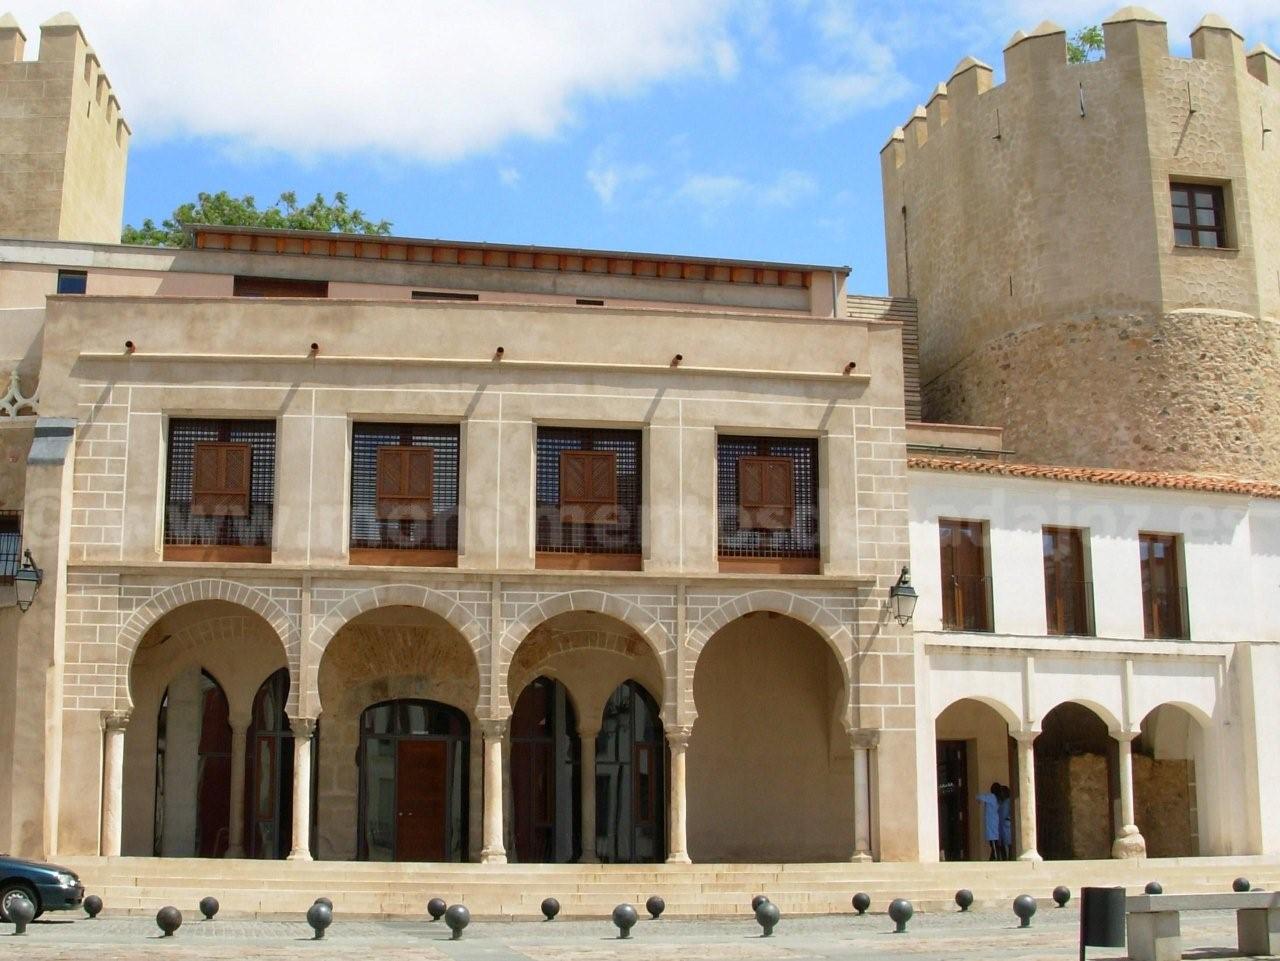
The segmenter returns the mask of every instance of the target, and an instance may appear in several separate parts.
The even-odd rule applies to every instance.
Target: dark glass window
[[[458,543],[459,431],[458,425],[388,424],[355,423],[353,427],[350,546],[360,548],[456,550]],[[401,512],[379,510],[379,451],[383,448],[421,448],[430,451],[430,510],[414,510],[412,502]]]
[[[479,293],[427,290],[413,290],[410,299],[418,301],[479,301]]]
[[[1048,633],[1052,635],[1093,635],[1091,582],[1087,579],[1083,531],[1072,528],[1045,527],[1042,531],[1042,543],[1045,583]]]
[[[271,546],[274,495],[276,423],[269,420],[223,420],[174,418],[170,419],[166,486],[165,543],[172,545]],[[246,498],[226,498],[225,509],[194,499],[196,456],[198,448],[207,452],[211,447],[199,445],[248,445],[250,456],[248,477],[249,490]]]
[[[633,430],[538,428],[537,436],[536,477],[537,551],[557,553],[636,554],[641,553],[641,432]],[[610,461],[613,465],[612,505],[598,502],[610,485],[574,478],[575,489],[562,488],[562,463],[578,468],[602,469]],[[561,456],[575,452],[593,452],[613,457],[579,458]]]
[[[1139,538],[1144,617],[1144,636],[1151,639],[1184,639],[1188,637],[1183,612],[1183,587],[1178,536],[1169,534],[1140,533]]]
[[[320,281],[283,278],[236,276],[234,280],[233,295],[239,297],[282,298],[328,298],[328,281]]]
[[[993,630],[990,596],[990,579],[987,574],[986,555],[986,524],[978,521],[939,519],[943,613],[943,625],[946,629],[977,632],[989,632]]]
[[[819,557],[818,488],[818,448],[817,439],[791,438],[770,438],[721,435],[717,442],[717,486],[718,552],[720,557],[815,558]],[[750,491],[742,489],[745,481],[754,488]]]
[[[16,573],[21,565],[21,513],[16,511],[0,511],[0,585],[13,585]]]
[[[86,293],[87,287],[87,272],[72,270],[59,270],[57,277],[57,293],[64,295],[82,295]]]
[[[1216,248],[1226,247],[1224,192],[1221,186],[1173,183],[1171,187],[1172,213],[1176,245]]]

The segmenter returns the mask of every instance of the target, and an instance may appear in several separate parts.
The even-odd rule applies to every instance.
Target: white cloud
[[[821,125],[836,123],[861,110],[877,107],[900,98],[910,90],[910,84],[899,68],[893,47],[877,37],[877,28],[888,35],[910,37],[910,33],[896,30],[883,11],[878,11],[879,23],[874,23],[870,15],[860,13],[855,5],[829,1],[815,5],[810,14],[820,40],[814,62],[803,64],[794,72],[793,85],[810,118]]]
[[[618,161],[613,155],[612,147],[598,146],[593,151],[585,174],[586,180],[598,197],[602,205],[609,207],[613,205],[619,189],[625,185],[640,182],[651,176],[652,171],[647,165],[640,163]]]
[[[797,170],[781,170],[773,180],[754,182],[739,176],[727,174],[694,174],[686,177],[674,194],[676,199],[694,204],[707,214],[732,206],[752,205],[762,207],[789,207],[818,191],[818,185],[812,176]]]
[[[655,82],[693,72],[734,73],[737,58],[724,30],[732,0],[558,0],[469,0],[463,3],[393,0],[367,5],[338,0],[220,0],[216,3],[176,3],[171,0],[79,0],[75,11],[115,87],[138,140],[195,135],[222,139],[242,150],[266,149],[301,156],[363,151],[443,162],[495,147],[512,137],[549,138],[571,121],[583,99],[632,96]],[[34,43],[39,23],[59,11],[66,0],[6,0]]]
[[[522,176],[518,169],[511,167],[504,167],[499,169],[498,174],[499,180],[503,187],[514,188],[520,183]]]

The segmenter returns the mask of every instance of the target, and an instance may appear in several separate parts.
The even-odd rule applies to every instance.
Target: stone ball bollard
[[[446,924],[451,931],[451,940],[459,940],[464,929],[469,925],[471,918],[469,910],[462,904],[454,904],[446,910],[444,918]]]
[[[871,905],[871,900],[869,895],[864,892],[856,892],[852,898],[852,906],[859,915],[864,915]]]
[[[896,925],[894,933],[905,933],[907,923],[914,914],[914,908],[909,900],[900,898],[892,900],[888,909],[889,917]]]
[[[546,921],[553,921],[561,909],[561,905],[557,899],[553,897],[548,897],[541,902],[540,909]]]
[[[960,889],[955,894],[954,899],[961,912],[966,912],[972,905],[974,901],[973,893],[968,889]]]
[[[165,906],[158,911],[156,917],[156,923],[163,933],[163,937],[171,937],[180,927],[183,920],[181,912],[175,906]]]
[[[315,899],[314,903],[324,904],[326,906],[332,911],[334,908],[334,903],[330,898],[322,896]]]
[[[96,919],[97,915],[103,910],[103,902],[100,896],[94,895],[90,895],[83,901],[83,907],[85,911],[90,919]]]
[[[1246,878],[1242,877],[1237,877],[1232,884],[1233,891],[1241,893],[1250,891],[1252,886],[1250,881]]]
[[[438,897],[432,897],[427,904],[427,912],[431,918],[432,922],[438,922],[445,914],[448,906],[444,900]]]
[[[1059,885],[1053,889],[1052,896],[1058,908],[1063,908],[1071,899],[1071,892],[1069,888],[1065,886]]]
[[[1148,895],[1159,895],[1164,893],[1161,883],[1157,881],[1149,881],[1144,888],[1144,893]]]
[[[770,901],[766,900],[755,909],[755,919],[762,928],[762,937],[768,937],[772,935],[774,928],[780,921],[780,911],[777,906]]]
[[[1030,927],[1032,918],[1037,911],[1038,905],[1035,898],[1025,893],[1014,898],[1013,911],[1020,920],[1020,927],[1025,928]]]
[[[754,913],[761,904],[769,901],[768,897],[762,894],[756,894],[751,901],[751,909]]]
[[[199,909],[206,921],[214,919],[220,908],[218,900],[211,896],[205,896],[199,903]]]
[[[313,940],[324,939],[326,929],[333,923],[333,907],[318,899],[307,911],[306,916],[307,923],[311,926],[314,932]]]
[[[35,915],[35,907],[31,900],[23,893],[17,893],[10,900],[6,909],[9,921],[15,925],[14,935],[25,935],[27,925],[31,923]]]
[[[655,895],[650,897],[646,900],[645,907],[649,913],[652,920],[659,920],[666,907],[664,899]]]
[[[628,903],[623,903],[616,906],[612,912],[612,921],[619,931],[618,937],[622,939],[629,938],[631,929],[637,922],[638,916],[634,907]]]

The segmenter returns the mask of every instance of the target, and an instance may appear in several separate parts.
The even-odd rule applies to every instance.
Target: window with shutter
[[[792,458],[777,456],[746,456],[738,460],[739,526],[744,529],[767,530],[788,530],[793,526],[795,501],[794,492],[794,464]]]
[[[560,452],[560,498],[561,522],[572,524],[615,524],[619,522],[616,454],[611,451],[591,451],[577,450]]]
[[[377,512],[379,520],[428,520],[432,513],[434,458],[432,448],[423,446],[383,446],[378,449],[377,476]]]
[[[252,449],[248,443],[213,442],[196,442],[193,455],[191,512],[195,516],[248,517],[250,509]]]

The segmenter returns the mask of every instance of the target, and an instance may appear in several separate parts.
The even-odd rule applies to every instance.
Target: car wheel
[[[10,902],[14,897],[20,894],[26,897],[32,904],[35,909],[34,917],[38,918],[43,912],[39,899],[31,887],[21,882],[9,882],[0,887],[0,921],[9,922],[7,909]]]

